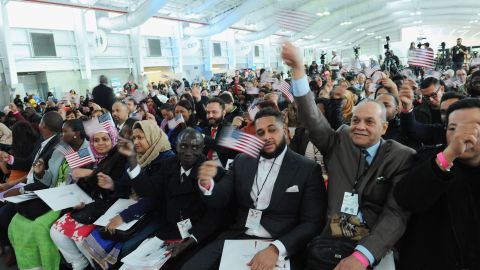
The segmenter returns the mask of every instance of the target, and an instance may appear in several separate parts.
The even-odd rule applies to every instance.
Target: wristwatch
[[[25,192],[24,187],[20,187],[19,189],[19,193],[22,194],[26,193]]]

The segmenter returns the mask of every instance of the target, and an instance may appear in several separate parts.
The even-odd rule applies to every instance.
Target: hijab
[[[97,165],[108,156],[109,153],[106,153],[102,154],[98,153],[94,146],[94,136],[99,133],[107,133],[111,140],[112,144],[112,149],[115,147],[118,141],[118,132],[116,128],[107,127],[102,130],[96,132],[95,134],[90,137],[90,147],[95,158],[95,162]]]
[[[166,134],[164,132],[157,124],[154,120],[143,120],[136,123],[140,126],[144,133],[149,146],[148,150],[143,154],[137,154],[137,160],[140,166],[143,168],[149,165],[152,161],[156,159],[160,153],[166,151],[171,150],[171,146]]]

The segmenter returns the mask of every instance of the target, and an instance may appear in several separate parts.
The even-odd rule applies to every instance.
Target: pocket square
[[[286,189],[286,192],[299,192],[299,189],[297,185],[293,185],[295,186],[292,186]]]

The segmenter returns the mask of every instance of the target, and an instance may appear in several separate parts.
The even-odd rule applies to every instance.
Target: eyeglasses
[[[441,84],[437,89],[436,91],[429,95],[422,95],[422,99],[425,100],[430,100],[430,98],[434,98],[433,99],[437,97],[438,95],[438,93],[441,87]]]

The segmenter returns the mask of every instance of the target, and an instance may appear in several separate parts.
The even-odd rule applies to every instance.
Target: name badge
[[[349,192],[345,192],[341,208],[341,212],[347,214],[356,216],[358,213],[359,205],[358,194]]]
[[[192,227],[192,223],[191,223],[190,219],[186,219],[177,223],[177,226],[181,235],[182,239],[184,239],[190,237],[190,235],[189,231]]]
[[[261,218],[262,214],[262,211],[260,210],[253,209],[249,209],[249,211],[245,227],[251,229],[257,229],[260,225]]]

